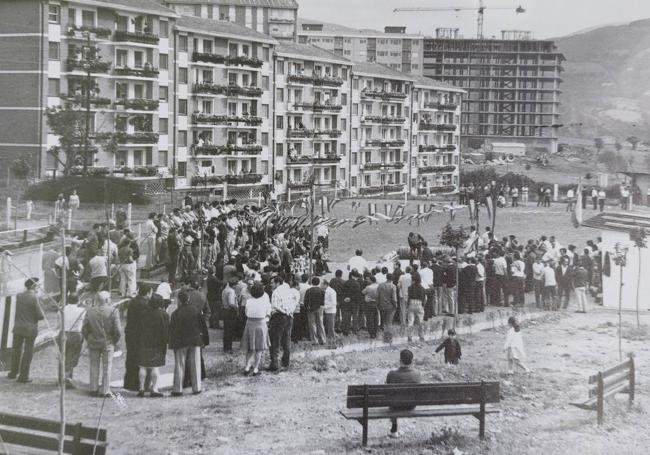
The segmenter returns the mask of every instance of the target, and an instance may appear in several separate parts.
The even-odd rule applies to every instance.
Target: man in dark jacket
[[[310,339],[313,344],[317,342],[321,345],[325,345],[325,334],[323,322],[324,291],[320,286],[320,279],[317,277],[313,277],[311,281],[312,286],[306,291],[304,298],[304,305],[307,313]]]
[[[555,270],[557,286],[557,300],[562,304],[562,308],[566,309],[568,307],[570,294],[573,286],[572,280],[573,280],[572,276],[573,270],[569,263],[568,257],[564,256],[560,260],[560,265]]]
[[[182,396],[184,379],[187,361],[190,372],[190,377],[193,393],[197,394],[201,392],[200,362],[203,339],[202,331],[203,317],[196,306],[189,305],[189,296],[185,291],[181,291],[178,296],[179,306],[171,316],[169,346],[174,352],[175,364],[172,396]]]
[[[141,343],[142,330],[145,316],[148,310],[150,300],[152,293],[152,289],[146,285],[140,285],[138,291],[138,295],[129,302],[127,308],[127,317],[125,329],[125,336],[126,352],[124,381],[123,388],[127,390],[136,391],[140,390],[139,379],[138,350]]]
[[[419,372],[411,367],[413,360],[413,353],[409,350],[404,349],[400,353],[400,368],[389,372],[386,379],[386,384],[394,384],[417,383],[421,383],[421,376]],[[399,437],[397,421],[397,418],[391,418],[392,426],[390,432],[390,437],[395,438]],[[398,407],[390,408],[394,410],[410,410],[414,408],[413,406]]]
[[[31,278],[26,280],[25,285],[26,290],[22,293],[18,294],[16,300],[15,315],[15,319],[13,331],[13,344],[11,364],[11,368],[7,378],[12,379],[18,378],[17,381],[21,383],[27,383],[32,382],[29,376],[34,347],[35,340],[38,333],[38,321],[43,320],[44,315],[36,295],[36,289],[39,278]]]
[[[335,322],[335,330],[337,333],[341,331],[342,309],[344,304],[344,300],[345,296],[344,293],[345,285],[346,281],[341,278],[343,273],[340,269],[335,271],[335,277],[330,280],[329,286],[336,292],[337,298],[337,310]]]
[[[349,333],[351,329],[354,334],[358,331],[359,325],[359,312],[362,299],[360,277],[359,273],[354,270],[350,273],[350,277],[345,284],[344,291],[344,298],[342,310],[342,332],[346,337]]]

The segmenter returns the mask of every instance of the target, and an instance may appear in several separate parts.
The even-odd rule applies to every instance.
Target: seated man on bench
[[[400,352],[400,368],[389,372],[386,379],[386,384],[418,383],[422,382],[420,372],[412,368],[411,365],[413,361],[413,354],[410,350],[406,349]],[[397,422],[397,418],[391,418],[392,424],[390,432],[390,438],[399,438]],[[415,407],[410,406],[405,407],[392,407],[393,410],[410,410]]]

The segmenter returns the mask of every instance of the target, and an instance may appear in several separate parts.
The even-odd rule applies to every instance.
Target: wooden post
[[[72,208],[69,208],[68,211],[67,230],[71,230],[72,226],[72,216],[73,212]]]
[[[6,202],[6,221],[7,229],[10,229],[11,219],[11,213],[12,201],[11,197],[7,197]]]
[[[113,202],[111,205],[111,213],[110,218],[111,220],[115,220],[115,205]]]
[[[629,381],[628,392],[629,400],[628,404],[630,408],[633,403],[635,396],[635,369],[634,358],[632,354],[629,354],[630,371],[629,372]]]
[[[598,372],[597,379],[597,421],[598,425],[602,425],[603,421],[604,409],[604,396],[603,377],[602,372]]]
[[[132,203],[129,202],[127,206],[127,226],[129,229],[129,230],[131,229],[132,217]]]
[[[368,386],[364,384],[364,394],[363,407],[362,430],[362,446],[367,446],[368,432]]]
[[[480,439],[485,439],[485,401],[486,397],[485,396],[487,388],[484,381],[481,381],[481,408],[480,406],[481,411],[479,415],[478,424],[478,435]]]
[[[65,392],[66,388],[65,363],[66,332],[64,311],[67,300],[67,268],[69,265],[68,259],[65,253],[65,227],[61,231],[61,243],[62,247],[63,263],[61,279],[61,302],[59,310],[60,316],[59,366],[59,381],[60,401],[59,405],[60,409],[60,418],[59,443],[58,451],[60,454],[64,453],[66,419],[65,410]]]
[[[82,425],[81,423],[77,423],[74,427],[73,438],[73,452],[71,453],[75,454],[80,453],[81,447],[80,448],[81,440],[81,435],[80,437]]]

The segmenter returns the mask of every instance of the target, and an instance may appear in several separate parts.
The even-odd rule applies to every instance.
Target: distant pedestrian
[[[601,188],[598,193],[598,199],[599,211],[602,212],[604,211],[604,208],[606,200],[606,194],[605,189]],[[650,198],[649,200],[649,206],[650,204]]]
[[[456,333],[454,329],[449,329],[447,333],[448,333],[448,337],[436,348],[435,352],[437,353],[444,349],[444,353],[445,363],[457,365],[462,355],[461,348],[460,344],[456,338]]]

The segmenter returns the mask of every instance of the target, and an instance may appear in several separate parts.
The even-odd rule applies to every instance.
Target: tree
[[[623,147],[621,143],[618,141],[616,141],[614,145],[617,152],[619,152],[621,151]]]
[[[640,138],[639,138],[635,136],[631,136],[627,138],[626,141],[632,145],[632,149],[635,150],[636,150],[638,143],[642,142],[641,141]]]
[[[48,153],[52,155],[57,163],[63,168],[64,175],[68,175],[73,167],[78,165],[82,165],[91,151],[83,149],[86,131],[85,124],[85,115],[83,111],[76,109],[71,103],[67,103],[63,106],[49,107],[46,111],[47,122],[50,130],[59,138],[59,144],[48,149]]]
[[[31,169],[29,163],[23,158],[18,158],[13,161],[10,166],[10,170],[13,176],[21,180],[26,180],[29,173]]]
[[[641,270],[641,261],[642,253],[641,249],[647,247],[647,234],[644,228],[639,227],[635,227],[630,233],[630,238],[634,244],[637,249],[638,253],[638,269],[637,278],[636,301],[636,307],[637,327],[640,327],[639,304],[640,292]]]
[[[602,138],[595,138],[594,140],[594,144],[598,152],[603,148],[604,144]]]

